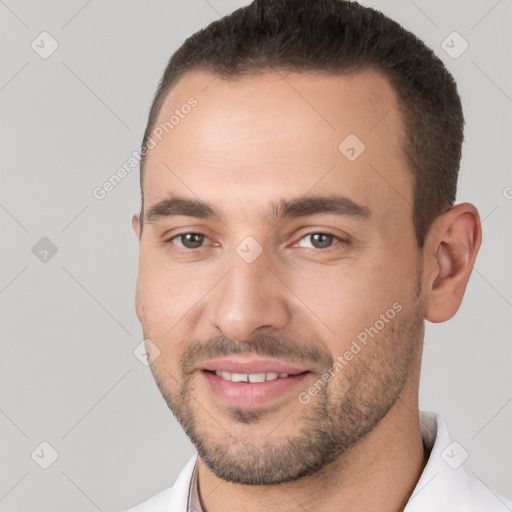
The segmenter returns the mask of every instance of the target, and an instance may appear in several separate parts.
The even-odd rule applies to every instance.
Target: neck
[[[420,426],[417,399],[419,375],[410,375],[399,398],[389,412],[368,435],[341,457],[313,475],[277,485],[267,486],[247,486],[230,483],[220,479],[199,459],[198,468],[199,495],[205,512],[218,512],[228,510],[250,510],[254,512],[277,510],[284,512],[302,510],[327,512],[345,510],[353,512],[365,511],[394,512],[403,510],[428,460],[428,454],[424,452]]]

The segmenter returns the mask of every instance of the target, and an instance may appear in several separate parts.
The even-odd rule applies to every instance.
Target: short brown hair
[[[399,98],[399,108],[405,125],[407,136],[403,144],[403,149],[414,177],[414,201],[413,218],[418,246],[423,247],[425,236],[436,217],[450,209],[455,200],[463,137],[464,120],[461,103],[455,81],[440,59],[416,36],[380,12],[348,0],[257,0],[214,22],[190,36],[172,56],[165,70],[152,103],[143,142],[145,148],[167,94],[180,77],[190,70],[207,70],[227,79],[253,73],[277,70],[302,72],[313,71],[342,74],[374,67],[388,78]],[[142,199],[141,224],[142,229],[144,207],[143,194],[144,160],[142,157],[140,179]]]

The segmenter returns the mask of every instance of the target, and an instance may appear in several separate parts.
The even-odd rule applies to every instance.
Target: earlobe
[[[425,247],[430,257],[425,260],[433,262],[433,268],[427,281],[425,318],[432,322],[443,322],[453,317],[459,308],[481,243],[481,226],[478,212],[473,205],[465,203],[456,206],[437,220],[435,226],[428,235]]]
[[[138,241],[140,237],[140,222],[139,215],[137,214],[133,214],[132,219],[132,229],[137,239]]]

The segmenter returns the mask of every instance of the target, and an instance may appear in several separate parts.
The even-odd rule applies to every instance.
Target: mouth
[[[272,404],[279,399],[282,401],[297,396],[291,392],[312,373],[308,370],[281,361],[243,358],[224,358],[210,361],[201,368],[201,373],[209,391],[217,401],[226,406],[236,407],[248,409]]]

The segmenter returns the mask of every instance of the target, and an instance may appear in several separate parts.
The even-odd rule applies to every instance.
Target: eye
[[[317,233],[311,233],[304,236],[300,240],[296,245],[300,247],[310,248],[317,249],[324,249],[328,248],[336,241],[340,241],[340,238],[332,234],[328,233],[319,232]]]
[[[183,233],[172,238],[168,241],[179,247],[186,249],[196,249],[201,247],[206,240],[210,240],[205,235],[198,233]]]

